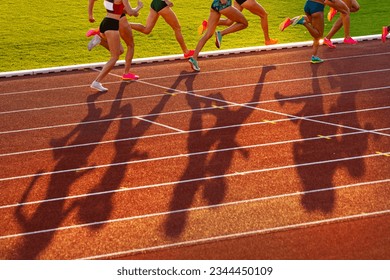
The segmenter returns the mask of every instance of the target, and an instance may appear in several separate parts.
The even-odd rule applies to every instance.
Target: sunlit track
[[[195,93],[191,92],[190,94],[190,92],[186,94],[189,94],[193,96],[206,99],[211,101],[220,102],[236,106],[241,106],[250,109],[274,114],[296,119],[307,120],[311,122],[313,122],[330,125],[344,128],[362,131],[369,132],[383,136],[389,136],[389,134],[385,134],[366,130],[338,124],[317,120],[314,119],[310,117],[300,117],[289,114],[284,113],[265,109],[251,106],[250,105],[242,104],[237,103],[212,97],[199,95]],[[156,84],[147,83],[148,85],[152,85],[159,88],[170,89]]]
[[[390,68],[388,69],[383,69],[366,71],[347,73],[320,76],[316,77],[308,77],[292,79],[266,82],[262,83],[244,84],[239,85],[235,86],[231,86],[212,88],[201,89],[192,91],[194,94],[202,92],[231,89],[247,87],[252,87],[262,85],[267,85],[285,83],[299,82],[316,79],[326,79],[334,77],[349,76],[358,75],[379,73],[384,72],[389,72]],[[76,106],[84,106],[89,104],[87,103],[79,103],[77,104],[69,104],[53,106],[24,109],[0,112],[0,115],[20,113],[33,111],[50,110],[56,109],[65,108]],[[121,98],[122,101],[139,99],[148,98],[153,98],[157,96],[164,96],[164,94],[160,94],[162,95],[157,95],[137,97]],[[160,86],[161,88],[175,92],[183,94],[188,93],[185,91]],[[151,83],[140,80],[137,82],[152,86],[158,86],[155,84]],[[116,100],[109,100],[105,101],[95,102],[95,104],[104,103],[110,103],[118,101]],[[375,88],[370,89],[366,89],[366,91],[378,90]],[[386,89],[390,87],[382,87],[378,89]],[[115,76],[120,77],[119,75],[111,74]],[[257,104],[261,104],[259,101]]]
[[[250,102],[246,104],[251,106],[278,102],[299,100],[331,96],[345,94],[351,94],[389,89],[390,89],[390,85],[385,87],[382,87],[352,90],[309,95],[304,96],[287,98],[283,98],[276,100],[275,99],[256,102]],[[158,115],[159,116],[175,114],[179,114],[188,112],[192,112],[208,110],[218,110],[213,107],[202,107],[204,108],[189,110],[181,110],[166,112],[162,112],[158,114],[151,114],[135,116],[127,117],[121,117],[109,119],[100,120],[84,122],[81,124],[84,125],[93,124],[101,122],[113,121],[117,121],[134,118],[143,118],[150,117]],[[49,126],[30,128],[21,129],[8,131],[0,131],[0,135],[5,134],[25,132],[48,129],[58,128],[78,125],[80,123],[69,123],[63,124]],[[238,107],[244,104],[230,104],[228,105],[224,105],[219,107],[225,108]],[[94,104],[103,103],[109,103],[116,102],[119,100],[115,99],[114,100],[102,101],[98,101]],[[142,99],[146,97],[142,97],[126,98],[120,99],[123,100]],[[88,105],[89,103],[84,103],[76,104],[76,106],[83,105]],[[180,91],[179,94],[185,94],[188,92]],[[152,97],[161,97],[165,95],[156,95]],[[173,88],[168,90],[174,90]],[[316,115],[319,116],[324,116],[322,115]]]
[[[288,169],[300,167],[310,166],[349,161],[366,158],[389,156],[390,152],[385,152],[383,153],[376,153],[357,157],[341,158],[316,162],[310,162],[297,165],[278,166],[278,167],[269,168],[254,170],[245,170],[237,171],[233,173],[207,177],[189,179],[189,180],[161,183],[150,185],[138,186],[127,188],[123,187],[119,189],[101,192],[96,192],[83,195],[77,195],[37,201],[34,201],[9,205],[0,206],[0,209],[10,208],[19,206],[53,202],[58,201],[74,199],[92,196],[104,195],[121,192],[132,191],[146,189],[163,187],[200,181],[211,180],[221,178],[226,178],[266,172]],[[77,170],[65,170],[57,172],[51,172],[17,177],[19,178],[11,178],[10,180],[43,176],[47,175],[56,174],[67,172],[80,171],[94,169],[94,166],[89,168],[81,168]],[[126,163],[121,163],[110,165],[113,166],[123,165],[125,164],[138,163],[136,162],[130,162]],[[171,158],[183,157],[182,155],[178,155],[175,157],[168,157]],[[108,166],[101,166],[98,168],[106,167]],[[164,159],[155,159],[159,161]]]
[[[183,246],[187,246],[194,245],[216,241],[220,241],[230,239],[245,237],[253,235],[270,233],[295,229],[309,227],[318,226],[331,223],[340,222],[356,219],[366,218],[383,215],[390,215],[390,209],[388,210],[378,211],[370,213],[364,213],[360,214],[327,219],[304,223],[277,227],[258,230],[247,232],[241,232],[234,234],[224,235],[201,239],[174,243],[158,246],[131,250],[120,252],[115,252],[102,255],[93,256],[89,256],[79,259],[91,260],[96,259],[109,258],[113,258],[124,255],[128,255],[140,253],[144,253],[149,251],[153,251],[173,248]]]
[[[302,142],[316,140],[323,138],[325,136],[320,136],[304,139],[298,139],[278,142],[274,142],[240,147],[232,148],[228,149],[210,150],[189,154],[181,154],[163,157],[155,158],[151,158],[143,160],[137,160],[133,161],[121,162],[113,164],[95,165],[81,168],[73,169],[61,170],[50,172],[44,172],[37,174],[31,174],[12,177],[4,178],[0,178],[0,182],[5,181],[9,181],[27,178],[37,177],[70,172],[77,172],[96,169],[105,168],[113,166],[133,164],[137,163],[163,160],[176,158],[181,157],[188,157],[196,155],[207,154],[237,150],[248,149],[258,147],[263,147],[277,145],[289,144],[297,142]],[[364,133],[370,133],[364,130],[360,130],[352,133],[348,133],[333,135],[326,135],[326,137],[331,138],[342,136],[349,136]],[[384,128],[382,129],[378,129],[373,132],[377,132],[383,130],[387,130],[390,128]],[[86,146],[89,144],[79,145],[80,146]],[[128,141],[123,139],[122,139],[122,141]],[[387,152],[384,153],[387,154]]]
[[[170,126],[166,126],[157,122],[153,122],[154,124],[162,126],[175,131],[171,133],[167,133],[145,136],[120,139],[97,142],[91,143],[87,143],[75,145],[59,146],[55,147],[32,150],[22,151],[4,154],[0,154],[0,157],[12,156],[25,154],[30,153],[34,153],[52,151],[62,149],[67,149],[87,146],[92,145],[100,145],[113,143],[118,142],[129,141],[157,137],[161,137],[180,134],[194,133],[199,132],[203,132],[213,130],[219,130],[232,128],[238,125],[223,126],[219,127],[207,128],[198,130],[194,130],[184,131]],[[373,108],[351,111],[330,113],[317,115],[307,116],[307,118],[314,118],[325,117],[361,112],[377,111],[390,109],[390,106],[386,106],[384,107]],[[289,118],[279,119],[275,119],[272,121],[276,123],[288,121],[293,121],[299,119],[299,117],[291,117]],[[240,126],[265,125],[268,122],[264,121],[260,121],[262,122],[257,122],[239,125]],[[149,122],[145,117],[137,117],[133,116],[128,118],[121,118],[121,120],[126,119],[136,119]],[[375,129],[371,132],[378,132],[383,131],[388,129],[386,127],[381,129]],[[206,108],[203,110],[217,110],[211,106],[210,108]],[[385,136],[390,136],[390,134],[384,133],[379,134]],[[361,133],[368,133],[368,131],[362,130]],[[232,105],[221,106],[224,107],[230,107],[234,105]],[[110,121],[115,121],[118,119],[112,119]],[[344,135],[350,135],[348,134],[341,134]]]
[[[94,222],[95,223],[81,224],[75,225],[43,230],[31,232],[27,232],[2,236],[0,236],[0,240],[5,239],[13,238],[23,236],[41,234],[49,232],[58,231],[68,230],[76,228],[89,227],[87,226],[95,225],[113,223],[147,218],[159,216],[165,216],[171,214],[196,211],[224,207],[233,206],[235,205],[252,203],[262,201],[277,199],[282,199],[287,197],[298,196],[314,193],[322,192],[326,192],[330,190],[344,189],[372,185],[380,184],[390,182],[390,178],[385,180],[381,180],[370,182],[363,182],[361,183],[342,186],[337,186],[330,188],[319,189],[311,191],[304,192],[284,193],[283,194],[244,200],[204,206],[186,209],[180,209],[180,210],[164,212],[148,214],[140,216],[134,216],[117,219]],[[384,211],[387,213],[390,213],[390,209]]]
[[[0,96],[34,93],[44,91],[53,91],[67,89],[82,88],[89,87],[89,84],[82,85],[63,87],[57,87],[42,89],[21,91],[15,92],[0,93]],[[264,64],[259,66],[247,67],[240,67],[232,69],[223,69],[211,71],[203,71],[198,74],[200,75],[207,75],[215,73],[219,73],[253,69],[260,69],[264,68]],[[340,60],[361,58],[368,57],[377,56],[390,55],[390,52],[383,52],[379,53],[360,55],[355,55],[331,58],[327,58],[327,61],[335,61]],[[178,75],[167,75],[161,76],[162,75],[148,78],[142,78],[137,81],[142,81],[160,79],[172,78],[176,78]],[[274,66],[283,66],[301,64],[307,64],[307,60],[302,60],[300,61],[284,63],[280,63],[272,64]],[[106,82],[106,84],[118,84],[122,82],[120,81],[116,82]],[[193,76],[192,72],[191,74],[182,74],[182,76]]]
[[[2,102],[0,142],[1,146],[0,205],[0,259],[117,259],[180,258],[199,259],[203,253],[218,259],[250,259],[256,256],[273,259],[288,259],[295,254],[298,259],[338,258],[367,259],[389,258],[390,178],[389,159],[390,123],[386,117],[390,107],[389,82],[385,78],[390,70],[384,61],[390,54],[387,47],[375,40],[353,46],[341,45],[335,52],[321,47],[324,64],[312,65],[307,61],[308,48],[286,49],[257,54],[241,54],[201,58],[201,73],[189,72],[189,65],[180,60],[134,66],[134,71],[143,78],[136,81],[120,82],[121,67],[113,68],[104,84],[110,89],[107,93],[92,92],[88,83],[98,70],[74,72],[70,74],[45,74],[31,79],[30,90],[24,90],[28,77],[1,80],[0,87]],[[269,245],[269,254],[249,250],[255,243],[258,250]],[[223,65],[238,65],[224,69]]]

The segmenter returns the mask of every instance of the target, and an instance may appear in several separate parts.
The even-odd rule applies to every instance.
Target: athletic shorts
[[[234,0],[240,5],[241,5],[248,0]]]
[[[166,5],[165,1],[161,0],[153,0],[151,4],[151,8],[158,13],[160,11],[164,8],[167,7],[167,3]]]
[[[111,18],[105,17],[101,23],[99,28],[100,32],[104,34],[104,32],[109,31],[107,30],[111,30],[118,31],[119,29],[119,20]]]
[[[316,2],[312,2],[314,1],[307,0],[307,1],[304,7],[304,10],[306,14],[311,15],[318,12],[323,12],[324,10],[324,4],[323,4]]]
[[[217,12],[219,13],[222,10],[230,6],[231,6],[231,0],[227,0],[227,3],[223,5],[224,4],[221,4],[220,0],[213,0],[213,2],[211,6],[211,10],[212,9]]]

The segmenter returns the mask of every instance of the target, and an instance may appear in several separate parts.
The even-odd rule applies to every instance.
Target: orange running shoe
[[[292,22],[290,18],[286,18],[279,26],[279,30],[282,31],[283,31],[289,26],[293,23]]]
[[[278,40],[276,39],[269,39],[271,40],[266,40],[265,43],[265,45],[273,45],[278,43]]]
[[[385,43],[388,33],[389,35],[389,30],[388,26],[384,26],[383,28],[382,26],[382,34],[381,39],[383,43]]]
[[[201,35],[204,33],[207,28],[208,23],[207,20],[203,20],[202,24],[198,27],[198,34]]]
[[[337,13],[338,11],[335,9],[331,7],[330,8],[330,9],[327,15],[327,17],[328,21],[332,21],[332,20]]]

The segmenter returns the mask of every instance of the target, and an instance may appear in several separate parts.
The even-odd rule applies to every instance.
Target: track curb
[[[96,63],[84,64],[66,66],[34,69],[5,72],[0,72],[0,78],[5,78],[23,76],[52,73],[67,72],[77,70],[94,69],[103,67],[106,62],[100,62]],[[224,55],[245,53],[294,48],[307,47],[312,46],[312,41],[304,41],[306,42],[301,42],[281,44],[266,46],[260,46],[223,50],[203,52],[200,53],[199,57],[219,56]],[[132,65],[168,61],[179,60],[184,60],[183,55],[170,55],[168,56],[162,56],[134,59]],[[381,36],[382,35],[379,34],[373,35],[354,37],[355,40],[360,41],[380,40]],[[343,42],[343,38],[336,39],[333,39],[332,42],[338,44]],[[116,64],[116,66],[121,66],[125,64],[125,60],[119,60]]]

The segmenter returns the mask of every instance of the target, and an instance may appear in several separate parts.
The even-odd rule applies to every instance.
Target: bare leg
[[[157,12],[152,9],[151,8],[148,17],[146,21],[146,25],[145,26],[139,23],[130,23],[131,28],[139,32],[146,34],[150,34],[154,27],[158,19],[159,15]]]
[[[239,10],[234,7],[230,6],[220,11],[221,14],[225,16],[231,20],[235,22],[234,24],[225,29],[220,32],[222,36],[239,31],[246,28],[248,25],[248,23],[245,17]]]
[[[131,65],[134,54],[134,41],[132,32],[131,27],[128,22],[126,17],[125,16],[120,19],[120,21],[119,32],[122,39],[125,41],[127,48],[125,59],[125,68],[124,73],[126,74],[130,72]]]
[[[212,9],[211,8],[210,13],[208,20],[208,27],[205,34],[202,37],[199,41],[196,47],[193,57],[196,61],[198,58],[198,56],[200,52],[208,40],[213,36],[219,20],[221,15],[221,14]]]
[[[100,82],[104,79],[104,78],[112,69],[115,65],[120,55],[120,36],[118,31],[113,30],[109,30],[104,33],[104,34],[107,40],[109,48],[111,55],[110,59],[104,66],[102,70],[99,74],[95,80],[95,81]]]
[[[252,13],[260,17],[261,26],[264,34],[265,41],[270,41],[268,25],[268,15],[264,8],[255,0],[248,0],[242,4],[242,7],[246,9]]]
[[[184,40],[181,30],[181,27],[178,20],[176,15],[173,10],[169,7],[164,7],[166,8],[162,9],[159,13],[164,19],[171,27],[173,30],[175,34],[176,39],[180,46],[184,54],[188,52],[188,50]]]

